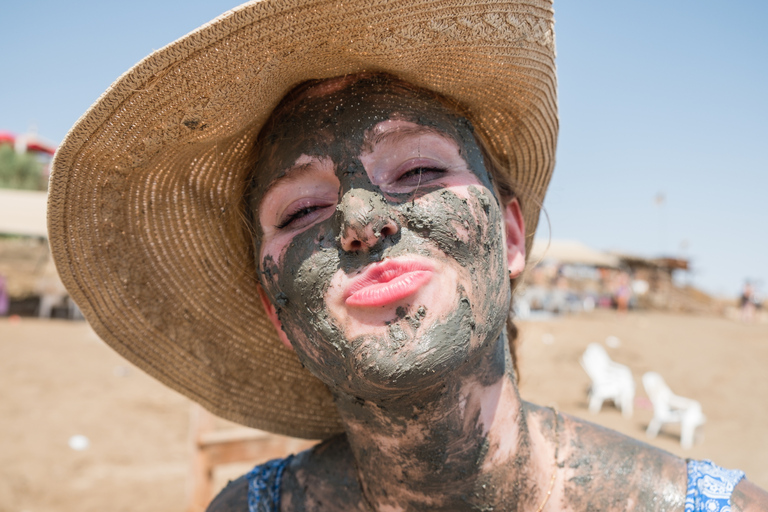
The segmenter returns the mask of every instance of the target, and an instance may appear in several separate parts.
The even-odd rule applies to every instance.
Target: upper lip
[[[411,272],[420,271],[433,271],[433,267],[426,262],[411,258],[403,259],[386,259],[380,262],[369,265],[364,271],[350,280],[343,295],[345,300],[353,294],[360,290],[372,285],[389,282],[396,278]]]

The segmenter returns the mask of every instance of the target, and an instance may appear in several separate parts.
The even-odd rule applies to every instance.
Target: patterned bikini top
[[[739,470],[730,470],[719,467],[708,460],[687,460],[688,481],[685,505],[685,512],[731,512],[730,499],[735,487],[744,476],[744,472]],[[280,512],[280,488],[283,472],[294,456],[290,456],[285,459],[276,459],[261,465],[257,466],[246,475],[248,482],[248,498],[249,512]]]
[[[731,512],[730,498],[736,485],[744,478],[744,472],[740,470],[730,470],[722,468],[707,460],[697,461],[689,459],[687,464],[688,476],[688,482],[685,506],[685,512]]]
[[[283,459],[274,459],[262,465],[258,465],[246,475],[248,482],[248,500],[249,512],[280,512],[280,489],[283,473],[287,465],[291,462],[293,455]]]

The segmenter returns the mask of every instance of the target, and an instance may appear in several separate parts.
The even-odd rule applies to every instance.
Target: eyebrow
[[[273,179],[271,183],[266,188],[262,194],[262,199],[273,189],[279,185],[286,183],[290,184],[297,181],[314,169],[319,160],[319,159],[311,156],[312,160],[306,163],[298,165],[294,165],[285,169],[281,175]]]
[[[376,146],[383,143],[396,144],[408,137],[415,135],[423,135],[430,134],[438,136],[454,142],[456,141],[447,134],[437,129],[421,125],[411,126],[399,127],[366,137],[365,146],[369,151]]]

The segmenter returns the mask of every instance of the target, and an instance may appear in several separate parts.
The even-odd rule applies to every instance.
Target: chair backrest
[[[599,380],[604,378],[607,369],[611,363],[611,359],[601,345],[594,343],[590,343],[581,357],[581,365],[593,381]]]
[[[642,376],[643,385],[648,396],[654,408],[655,413],[662,412],[670,410],[669,401],[673,394],[661,375],[657,372],[649,371]]]

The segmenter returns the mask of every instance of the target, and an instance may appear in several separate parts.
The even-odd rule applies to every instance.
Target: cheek
[[[297,247],[298,242],[307,238],[303,235],[308,231],[312,230],[311,227],[306,230],[298,233],[284,233],[262,238],[260,246],[260,260],[263,264],[268,258],[279,266],[283,267],[283,261],[292,249],[307,250],[306,244]],[[309,237],[318,237],[313,232]]]
[[[305,315],[291,315],[290,320],[299,320],[307,317],[306,310],[319,311],[322,307],[322,294],[327,287],[333,274],[339,268],[338,252],[328,241],[333,239],[328,227],[322,224],[290,237],[277,238],[265,243],[261,252],[261,273],[262,281],[278,311],[283,326],[288,330],[286,314],[295,311],[303,311]]]
[[[503,220],[499,206],[493,194],[484,186],[469,185],[446,188],[426,195],[411,208],[408,216],[409,227],[436,245],[447,256],[459,264],[469,282],[468,293],[475,318],[482,324],[508,308],[510,291],[507,276],[503,237]]]
[[[338,249],[332,248],[323,248],[317,245],[314,251],[295,251],[289,246],[282,261],[275,284],[278,300],[284,298],[283,306],[278,310],[278,318],[299,359],[308,370],[329,386],[336,387],[343,381],[348,372],[344,355],[348,352],[347,341],[341,330],[331,316],[326,297],[331,286],[334,275],[341,273]]]
[[[446,187],[425,195],[415,202],[407,202],[401,208],[408,228],[434,243],[446,254],[458,260],[461,265],[467,267],[474,267],[481,255],[496,252],[502,248],[502,218],[498,203],[492,193],[483,186],[472,184]]]

